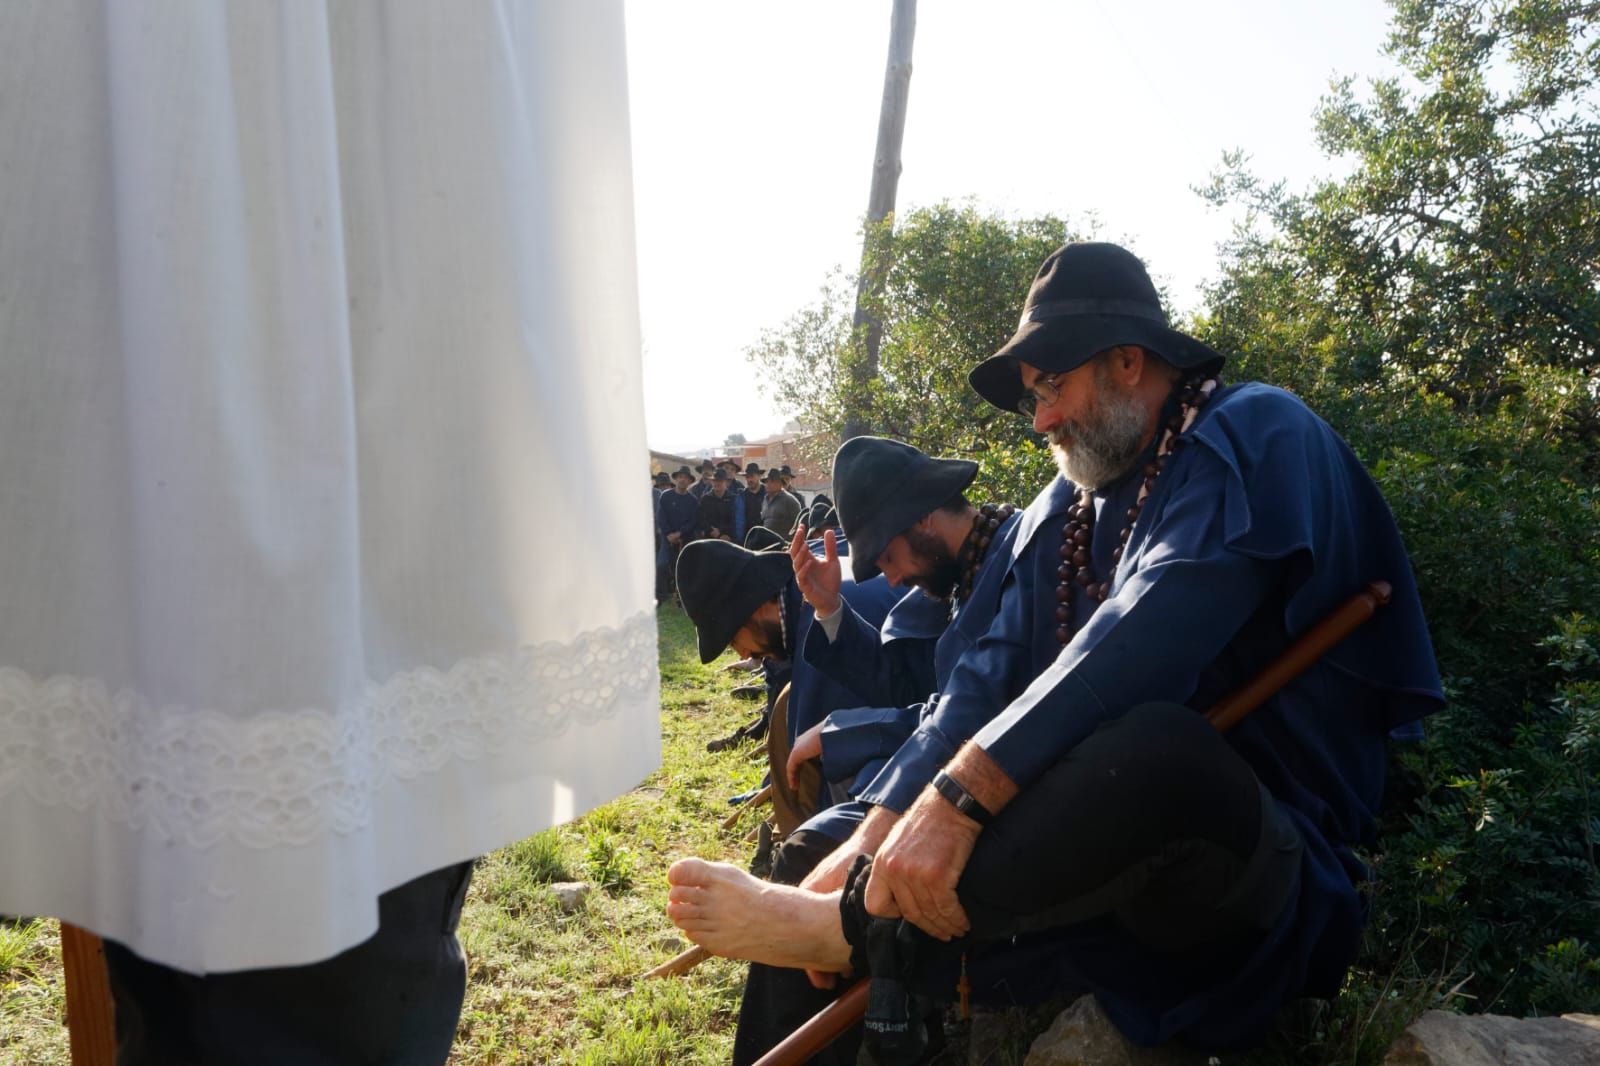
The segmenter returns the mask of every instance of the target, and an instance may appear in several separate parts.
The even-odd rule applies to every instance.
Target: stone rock
[[[1383,1066],[1500,1066],[1513,1063],[1519,1066],[1600,1066],[1600,1016],[1576,1014],[1542,1018],[1520,1019],[1495,1015],[1460,1015],[1438,1010],[1428,1012],[1407,1028],[1388,1050]]]
[[[550,890],[561,910],[565,913],[571,913],[580,908],[594,888],[586,882],[557,882],[549,885]]]
[[[1142,1047],[1127,1040],[1108,1018],[1092,995],[1083,995],[1058,1016],[1051,1027],[1034,1041],[1024,1062],[1024,1066],[1205,1066],[1213,1060],[1206,1054],[1172,1045],[1155,1048]]]
[[[670,952],[675,954],[681,952],[685,946],[684,941],[678,936],[667,934],[658,938],[655,945],[660,950]]]

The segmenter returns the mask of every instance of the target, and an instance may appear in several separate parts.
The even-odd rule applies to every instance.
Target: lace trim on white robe
[[[19,788],[38,803],[98,811],[133,828],[203,848],[225,839],[256,848],[303,844],[329,832],[348,833],[367,826],[377,790],[391,778],[408,779],[439,769],[450,759],[477,759],[502,747],[559,736],[573,726],[607,719],[653,693],[658,683],[655,615],[645,611],[615,628],[593,629],[568,642],[555,642],[459,661],[447,670],[413,669],[367,685],[360,698],[337,710],[268,711],[243,719],[202,708],[152,705],[134,690],[113,692],[93,677],[58,676],[41,681],[14,667],[0,668],[0,800]]]

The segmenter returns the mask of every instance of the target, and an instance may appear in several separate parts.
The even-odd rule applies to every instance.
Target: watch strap
[[[935,790],[955,807],[957,811],[981,825],[988,826],[995,816],[958,782],[941,770],[933,778],[932,784]]]

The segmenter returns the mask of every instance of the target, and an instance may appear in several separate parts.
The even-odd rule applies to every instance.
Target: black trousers
[[[962,953],[985,953],[992,972],[1004,971],[1007,953],[1015,953],[1031,1001],[1069,989],[1074,979],[1071,935],[1053,944],[1052,933],[1103,922],[1175,959],[1203,958],[1213,976],[1232,959],[1242,961],[1280,914],[1296,882],[1302,846],[1297,832],[1245,763],[1200,715],[1185,706],[1148,703],[1106,723],[1018,796],[980,836],[957,890],[973,929],[962,941],[944,945],[927,937],[916,962],[921,993],[950,1000]],[[751,1063],[838,994],[813,990],[801,972],[752,965],[741,1009],[734,1062]],[[826,838],[800,840],[793,857],[786,842],[775,865],[795,884],[832,849]],[[812,1062],[853,1064],[860,1029]],[[860,890],[842,900],[847,937],[861,928]],[[1040,946],[1057,965],[1041,965]]]
[[[361,1064],[442,1064],[449,1054],[464,997],[467,963],[455,934],[473,866],[464,862],[426,874],[379,896],[380,926],[370,939],[332,958],[308,965],[196,976],[143,959],[120,944],[107,940],[105,950],[115,1007],[118,1066],[198,1066],[202,1064],[282,1064],[342,1066]]]

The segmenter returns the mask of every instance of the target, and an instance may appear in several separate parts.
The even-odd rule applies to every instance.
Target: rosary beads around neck
[[[958,557],[961,573],[959,581],[950,599],[950,614],[953,618],[958,609],[969,598],[978,571],[997,531],[1012,515],[1017,509],[1012,503],[986,503],[980,508]]]
[[[1112,552],[1112,567],[1103,580],[1097,582],[1092,567],[1091,553],[1095,518],[1092,492],[1081,489],[1076,503],[1068,512],[1068,522],[1063,526],[1056,594],[1056,639],[1065,646],[1073,637],[1072,604],[1075,584],[1097,602],[1103,602],[1108,596],[1125,549],[1140,513],[1181,434],[1190,428],[1201,409],[1219,386],[1218,377],[1189,379],[1180,389],[1178,410],[1166,421],[1155,456],[1144,468],[1144,479],[1134,504],[1126,513],[1126,524],[1120,532],[1118,545]]]

